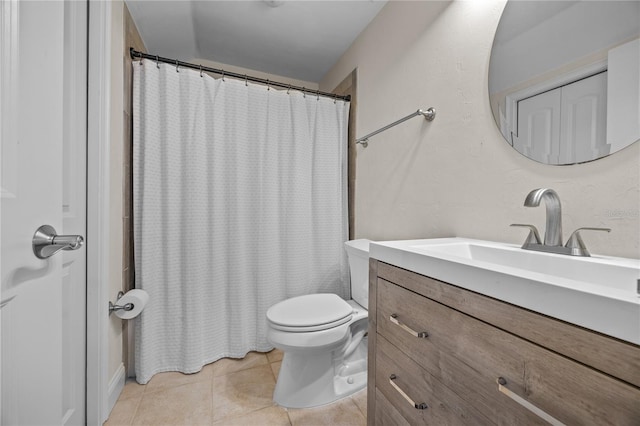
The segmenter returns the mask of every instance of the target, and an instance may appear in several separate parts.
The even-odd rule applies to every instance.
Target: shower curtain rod
[[[235,78],[276,87],[284,88],[289,90],[291,89],[319,96],[327,97],[346,101],[350,101],[350,95],[343,96],[317,90],[314,90],[303,87],[288,84],[243,74],[226,71],[221,69],[217,69],[200,65],[162,57],[138,51],[131,47],[130,52],[132,59],[138,58],[142,59],[144,58],[156,61],[156,64],[160,62],[175,65],[178,67],[188,68],[222,75],[223,77],[227,76]]]

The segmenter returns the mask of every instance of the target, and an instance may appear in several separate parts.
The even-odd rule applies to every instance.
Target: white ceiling
[[[126,0],[127,5],[149,53],[183,61],[205,59],[306,81],[318,83],[387,2],[380,0],[309,1],[305,0],[283,1],[260,1]]]

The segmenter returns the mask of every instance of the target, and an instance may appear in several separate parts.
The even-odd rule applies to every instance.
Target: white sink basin
[[[640,260],[601,256],[579,257],[524,250],[515,245],[461,238],[446,238],[442,239],[412,240],[371,243],[370,257],[443,281],[612,336],[640,345]]]

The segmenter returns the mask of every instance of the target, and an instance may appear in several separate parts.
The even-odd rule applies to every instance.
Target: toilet
[[[344,242],[350,266],[351,300],[346,301],[335,294],[313,294],[294,297],[275,304],[267,312],[267,338],[274,347],[282,350],[284,354],[273,397],[275,403],[288,408],[307,408],[327,404],[350,395],[364,388],[367,380],[368,276],[369,240],[361,239]]]

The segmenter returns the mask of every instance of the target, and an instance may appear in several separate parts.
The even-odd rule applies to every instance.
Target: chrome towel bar
[[[371,137],[391,128],[401,123],[419,115],[422,115],[427,121],[431,121],[435,118],[436,114],[435,108],[431,107],[425,110],[419,109],[413,113],[392,123],[369,134],[363,137],[356,140],[355,144],[362,144],[365,149],[368,145],[368,139]]]

